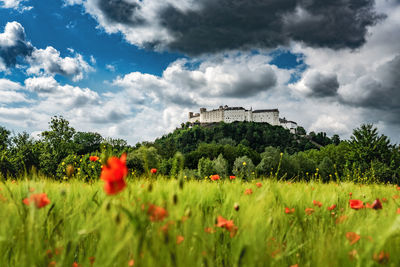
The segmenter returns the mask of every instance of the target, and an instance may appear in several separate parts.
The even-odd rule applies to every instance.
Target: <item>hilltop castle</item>
[[[286,120],[285,118],[281,119],[279,117],[279,109],[274,109],[252,110],[252,107],[249,111],[242,107],[229,107],[226,105],[210,111],[207,111],[206,108],[200,108],[200,113],[189,112],[189,122],[194,123],[213,123],[222,121],[226,123],[231,123],[237,121],[244,121],[255,122],[268,123],[275,126],[281,126],[289,130],[294,134],[298,126],[296,122]]]

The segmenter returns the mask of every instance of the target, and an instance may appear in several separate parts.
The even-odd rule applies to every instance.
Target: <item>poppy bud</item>
[[[183,179],[179,179],[179,187],[182,191],[183,190],[184,182],[184,180]]]
[[[240,208],[239,203],[235,203],[234,205],[234,209],[237,211],[239,211]]]
[[[72,176],[74,172],[74,169],[73,165],[69,164],[66,169],[66,173],[68,177],[71,177]]]
[[[120,214],[118,213],[115,219],[115,222],[118,224],[120,224],[121,220]]]
[[[177,194],[174,194],[173,197],[173,204],[176,205],[178,201],[178,197]]]
[[[106,206],[106,210],[109,211],[111,207],[111,205],[109,201]]]

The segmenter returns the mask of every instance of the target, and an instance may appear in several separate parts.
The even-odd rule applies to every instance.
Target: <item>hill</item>
[[[191,127],[187,124],[171,133],[163,136],[154,141],[154,145],[163,156],[168,158],[173,156],[178,151],[185,154],[195,150],[202,143],[226,145],[226,144],[234,146],[241,145],[248,147],[259,153],[264,152],[265,148],[269,146],[275,147],[290,154],[311,149],[318,147],[304,135],[292,134],[287,130],[280,126],[273,126],[267,123],[245,122],[241,122],[227,123],[221,122],[219,123],[210,124],[205,127],[198,125]],[[328,144],[332,142],[328,139]],[[318,136],[313,133],[312,136]]]

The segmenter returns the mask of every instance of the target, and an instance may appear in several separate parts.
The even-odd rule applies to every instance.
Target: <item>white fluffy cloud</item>
[[[84,74],[88,72],[93,71],[93,68],[83,59],[82,55],[76,53],[74,57],[61,57],[59,51],[50,46],[45,49],[34,49],[30,57],[27,58],[30,65],[27,71],[28,74],[32,74],[39,75],[48,74],[52,75],[59,74],[64,76],[71,77],[73,81],[78,81],[84,79]]]
[[[162,77],[134,72],[118,78],[114,81],[114,85],[122,87],[138,102],[150,101],[154,104],[162,103],[167,104],[173,104],[183,106],[209,105],[221,100],[221,98],[240,99],[247,99],[253,97],[267,94],[272,90],[287,83],[290,78],[291,71],[279,69],[275,66],[270,64],[271,58],[266,55],[252,55],[248,54],[232,55],[226,56],[217,56],[200,61],[178,60],[172,63],[163,73]],[[197,67],[193,66],[198,63]]]
[[[72,56],[62,57],[59,51],[53,47],[49,46],[44,49],[38,49],[32,46],[26,39],[25,31],[21,23],[15,22],[8,22],[5,27],[3,33],[0,33],[0,71],[7,71],[16,65],[20,61],[25,61],[20,64],[28,63],[27,74],[30,75],[51,75],[53,76],[57,74],[71,78],[74,81],[82,80],[88,72],[94,71],[94,68],[87,62],[86,62],[81,54],[77,53],[72,49],[68,49]],[[95,58],[91,57],[91,62],[95,65]]]
[[[23,87],[18,83],[5,79],[0,79],[0,106],[3,104],[18,103],[25,102],[29,102],[29,101],[24,93],[20,91]]]

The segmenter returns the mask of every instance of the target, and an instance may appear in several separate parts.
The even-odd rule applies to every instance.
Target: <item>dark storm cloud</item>
[[[354,49],[364,45],[368,26],[374,25],[381,17],[375,13],[373,0],[359,0],[355,1],[345,0],[263,0],[203,0],[198,2],[201,8],[197,10],[184,11],[172,5],[167,6],[159,12],[159,24],[170,32],[175,40],[165,45],[170,49],[183,52],[192,55],[236,49],[265,48],[274,48],[280,45],[286,45],[292,40],[300,41],[310,46],[317,47],[327,47],[335,49],[348,48]]]
[[[232,84],[225,86],[219,95],[220,96],[236,98],[247,98],[252,97],[264,91],[270,90],[272,88],[277,85],[277,79],[276,75],[273,70],[267,70],[263,75],[259,75],[247,74],[243,73],[243,76],[236,82]]]
[[[358,94],[353,96],[351,99],[342,99],[342,102],[355,106],[369,108],[373,110],[380,110],[385,112],[384,120],[392,122],[400,123],[400,78],[400,55],[396,55],[393,59],[382,65],[375,71],[377,72],[361,77],[356,84]]]
[[[25,32],[23,28],[19,23],[15,22],[8,22],[4,30],[4,33],[0,34],[0,57],[6,66],[6,67],[10,67],[14,66],[17,62],[19,57],[23,57],[27,56],[31,54],[33,50],[33,48],[30,43],[26,41]]]
[[[141,24],[145,21],[137,15],[138,10],[140,10],[140,6],[138,4],[125,2],[124,0],[98,0],[98,7],[104,14],[109,21],[124,24],[133,25]]]
[[[375,24],[385,16],[376,14],[374,10],[374,0],[326,0],[322,1],[318,0],[309,1],[305,0],[299,3],[297,11],[293,15],[287,16],[286,22],[283,31],[287,31],[292,39],[297,41],[301,41],[311,46],[318,47],[327,47],[335,49],[348,48],[357,48],[363,45],[366,41],[367,27]]]
[[[308,76],[305,81],[305,84],[311,91],[309,95],[311,96],[318,97],[326,97],[333,96],[337,95],[337,91],[339,87],[339,83],[336,74],[331,74],[327,75],[317,72]]]

